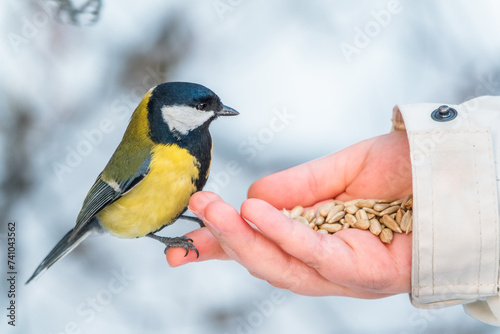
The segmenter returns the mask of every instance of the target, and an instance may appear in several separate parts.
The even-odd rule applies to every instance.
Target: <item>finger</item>
[[[318,258],[331,256],[332,260],[336,256],[344,259],[336,269],[342,272],[349,270],[351,267],[346,267],[346,263],[352,262],[353,253],[340,239],[336,238],[333,240],[332,245],[326,245],[325,236],[312,230],[307,226],[294,221],[290,219],[285,219],[284,215],[273,207],[264,201],[255,199],[248,199],[242,205],[241,212],[241,216],[256,225],[260,231],[279,245],[284,251],[297,258],[316,270],[322,270],[321,266],[318,262]]]
[[[390,288],[386,290],[380,289],[393,283],[393,278],[398,277],[397,270],[392,258],[386,256],[388,252],[385,246],[373,235],[364,231],[352,230],[341,231],[335,235],[323,235],[315,232],[305,225],[288,219],[266,202],[254,199],[249,199],[243,203],[241,210],[242,217],[256,225],[262,233],[275,242],[287,253],[314,269],[327,279],[340,285],[375,293],[379,291],[390,292]],[[342,238],[344,234],[348,237]]]
[[[192,239],[195,246],[200,254],[198,258],[196,252],[190,251],[187,256],[183,248],[168,248],[166,255],[167,261],[171,267],[176,267],[191,262],[208,260],[217,258],[220,259],[228,259],[228,256],[224,252],[217,241],[207,229],[201,228],[187,234],[186,236]],[[204,210],[208,204],[214,201],[224,201],[216,193],[199,191],[191,196],[188,208],[199,218],[203,220],[204,218]]]
[[[401,198],[412,192],[411,173],[411,166],[409,148],[406,132],[402,131],[396,131],[385,135],[374,138],[363,162],[363,168],[356,176],[346,187],[345,192],[336,198],[340,200],[346,200],[356,198],[363,196],[370,198]]]
[[[208,204],[214,201],[223,201],[221,197],[213,192],[205,191],[198,191],[191,196],[188,206],[189,210],[199,218],[203,220],[203,213],[205,209]]]
[[[205,219],[207,226],[218,240],[227,254],[246,268],[252,275],[265,280],[277,287],[288,289],[300,294],[317,296],[324,295],[334,295],[353,296],[365,298],[381,298],[381,294],[361,292],[354,292],[341,285],[332,283],[320,275],[317,271],[295,258],[286,253],[275,243],[267,238],[244,221],[234,208],[223,202],[215,201],[208,205],[205,211]],[[283,216],[280,218],[289,219]]]
[[[382,243],[378,237],[367,231],[355,229],[349,229],[337,234],[338,238],[342,240],[352,251],[354,255],[350,270],[338,275],[335,264],[342,259],[335,259],[333,266],[324,266],[321,270],[324,275],[328,277],[338,277],[340,281],[346,282],[346,285],[354,289],[363,289],[374,292],[382,292],[390,294],[405,293],[410,292],[411,260],[411,236],[404,234],[395,234],[393,241],[389,245]]]
[[[257,181],[250,186],[248,193],[248,198],[260,198],[271,204],[277,208],[292,207],[296,205],[310,206],[322,200],[333,198],[342,193],[351,181],[359,172],[362,167],[366,152],[374,139],[370,139],[328,156],[267,176]]]
[[[200,228],[186,234],[187,237],[192,239],[194,245],[200,253],[199,258],[196,257],[196,252],[190,251],[186,257],[184,248],[170,248],[167,250],[166,257],[168,264],[172,267],[177,267],[192,262],[199,262],[213,259],[228,260],[229,258],[225,252],[224,252],[219,243],[213,236],[207,228]]]

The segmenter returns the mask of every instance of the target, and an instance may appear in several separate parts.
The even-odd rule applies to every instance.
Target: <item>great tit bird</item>
[[[76,220],[76,226],[67,233],[44,259],[26,283],[27,284],[67,254],[92,233],[108,231],[115,236],[126,238],[134,238],[146,236],[161,241],[167,247],[183,247],[186,251],[193,250],[199,255],[191,239],[184,237],[171,238],[158,236],[153,234],[180,218],[198,218],[183,216],[190,198],[193,193],[202,189],[208,179],[212,153],[212,140],[208,129],[211,122],[219,116],[239,115],[237,111],[222,104],[218,96],[208,88],[198,84],[183,82],[162,83],[148,91],[134,112],[120,144],[86,196],[81,210]]]

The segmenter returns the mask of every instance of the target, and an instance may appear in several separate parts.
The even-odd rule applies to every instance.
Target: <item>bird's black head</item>
[[[151,96],[148,103],[148,118],[150,126],[151,139],[156,142],[164,142],[169,137],[181,138],[196,130],[207,129],[210,122],[219,116],[237,115],[239,113],[231,108],[224,106],[217,95],[209,89],[201,85],[187,82],[171,82],[161,84],[153,88],[151,92]]]

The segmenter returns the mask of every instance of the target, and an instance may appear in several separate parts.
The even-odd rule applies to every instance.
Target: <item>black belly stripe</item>
[[[148,121],[150,130],[149,134],[153,142],[164,144],[176,144],[180,147],[185,149],[198,161],[199,176],[197,180],[193,180],[197,190],[201,190],[204,186],[207,180],[207,172],[210,166],[212,146],[212,140],[208,128],[211,122],[210,120],[201,126],[183,135],[177,132],[172,132],[162,118],[161,113],[157,112],[148,112]],[[154,108],[157,106],[152,106],[150,101],[149,108]]]

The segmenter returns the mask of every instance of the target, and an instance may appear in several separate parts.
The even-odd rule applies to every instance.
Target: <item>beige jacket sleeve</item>
[[[470,315],[488,324],[500,326],[499,265],[499,205],[498,188],[500,184],[500,97],[483,96],[458,105],[449,105],[440,109],[441,104],[398,105],[394,109],[393,130],[406,130],[410,146],[412,170],[414,203],[411,301],[417,308],[437,308],[457,304],[464,304],[465,311]]]

